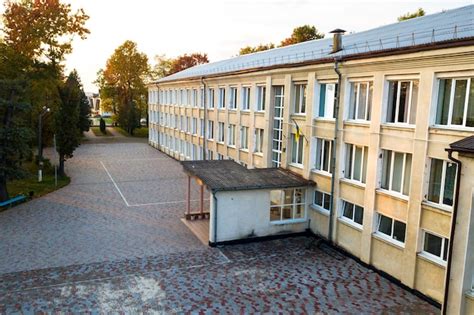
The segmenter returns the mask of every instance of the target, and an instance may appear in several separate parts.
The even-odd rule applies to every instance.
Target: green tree
[[[81,85],[79,81],[80,87],[80,95],[79,114],[78,129],[82,132],[89,131],[90,126],[90,122],[89,118],[90,114],[90,106],[89,101],[83,89],[82,84]]]
[[[24,119],[25,113],[29,110],[29,106],[26,102],[27,88],[27,72],[28,60],[3,43],[0,43],[0,146],[0,201],[6,201],[9,197],[6,184],[9,179],[21,177],[24,173],[21,168],[21,162],[31,154],[29,143],[32,137],[32,133]]]
[[[105,69],[99,72],[98,78],[96,82],[98,83],[102,102],[106,104],[113,104],[114,108],[114,116],[119,125],[132,135],[135,128],[140,126],[140,120],[141,116],[146,116],[146,107],[147,89],[144,81],[150,77],[150,70],[146,54],[139,52],[136,43],[129,41],[125,41],[122,45],[118,47],[107,61]]]
[[[239,55],[243,55],[271,49],[275,48],[275,46],[273,43],[270,43],[266,44],[260,44],[256,46],[247,46],[240,49],[239,54]]]
[[[409,12],[404,15],[398,17],[398,20],[399,22],[407,20],[414,18],[423,16],[425,15],[425,11],[421,8],[420,8],[416,11],[411,13]]]
[[[59,165],[58,172],[61,176],[65,176],[64,166],[65,160],[72,157],[75,149],[79,146],[82,132],[78,127],[80,119],[80,110],[82,94],[80,81],[76,71],[72,71],[65,82],[59,87],[59,92],[61,100],[61,104],[55,114],[55,125],[57,146],[57,150],[59,157]]]
[[[280,47],[291,45],[311,40],[320,39],[324,38],[325,34],[318,32],[318,31],[315,26],[308,25],[304,25],[295,28],[292,33],[291,36],[285,39],[281,42]]]

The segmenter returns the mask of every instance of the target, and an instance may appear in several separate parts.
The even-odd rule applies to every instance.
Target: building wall
[[[474,128],[435,127],[435,121],[439,77],[474,77],[474,49],[472,46],[427,51],[402,55],[354,60],[341,63],[342,81],[340,88],[340,109],[337,135],[334,195],[335,203],[331,238],[339,245],[366,262],[390,274],[409,287],[416,289],[437,301],[442,302],[445,273],[445,263],[430,259],[421,254],[423,247],[422,231],[426,230],[444,238],[449,238],[453,209],[435,205],[425,200],[428,186],[430,158],[449,160],[445,150],[449,144],[473,134]],[[212,150],[214,160],[220,153],[222,158],[231,158],[250,167],[271,167],[271,155],[273,116],[272,86],[284,86],[283,145],[281,166],[316,182],[316,189],[327,194],[331,193],[331,173],[314,169],[317,143],[315,137],[328,140],[334,139],[335,119],[317,117],[323,85],[338,82],[333,63],[301,67],[279,69],[205,79],[206,88],[215,88],[214,109],[206,109],[206,119],[214,121],[214,140],[207,140],[203,137],[169,126],[164,122],[165,114],[182,115],[204,119],[204,108],[168,103],[163,96],[168,90],[195,89],[199,91],[202,86],[200,80],[177,81],[150,85],[151,101],[149,106],[151,121],[150,144],[178,159],[192,158],[191,154],[172,149],[165,141],[165,135]],[[418,80],[418,98],[415,123],[409,126],[386,122],[390,80]],[[382,149],[412,154],[412,165],[407,196],[381,189]],[[372,83],[371,121],[356,121],[348,119],[348,107],[350,102],[351,82],[366,81]],[[344,178],[346,150],[346,143],[367,147],[366,182],[362,183]],[[236,87],[240,99],[243,86],[249,86],[251,90],[250,111],[240,110],[240,101],[237,110],[223,109],[218,109],[218,87],[224,87],[228,98],[230,87]],[[377,212],[406,224],[405,242],[401,245],[375,233],[378,221]],[[308,225],[316,233],[328,238],[329,220],[328,213],[313,205],[307,209]],[[342,199],[363,207],[364,212],[362,225],[354,224],[340,219],[342,212]],[[296,123],[305,139],[303,143],[304,151],[302,164],[291,163],[291,133],[296,133]],[[294,114],[295,83],[307,83],[306,114]],[[229,124],[235,124],[237,133],[235,146],[217,143],[218,121],[225,124],[226,138]],[[256,89],[260,84],[266,87],[266,111],[260,112],[255,111]],[[263,128],[265,133],[262,153],[254,153],[254,128]],[[249,149],[242,149],[238,132],[244,126],[249,128]],[[460,204],[471,204],[471,194],[460,194]],[[457,221],[464,228],[458,228],[460,237],[466,234],[469,227],[465,221]],[[474,178],[473,170],[468,170],[464,177]]]
[[[252,191],[241,191],[221,192],[213,193],[217,200],[217,241],[215,237],[214,225],[216,213],[215,204],[215,200],[211,196],[210,225],[210,240],[213,242],[219,242],[280,234],[302,232],[306,229],[307,223],[289,224],[275,224],[270,222],[270,190],[254,190]]]

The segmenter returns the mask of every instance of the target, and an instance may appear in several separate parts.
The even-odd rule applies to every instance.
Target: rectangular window
[[[225,89],[226,88],[222,87],[220,88],[219,89],[219,99],[218,108],[220,109],[224,109],[225,107]]]
[[[205,134],[204,133],[205,128],[203,127],[205,127],[204,123],[204,119],[200,119],[200,136],[203,137],[204,137]]]
[[[447,262],[448,251],[449,247],[449,239],[442,237],[436,235],[426,231],[423,231],[423,248],[422,252],[428,256],[436,259],[440,259]]]
[[[335,118],[334,106],[335,104],[335,98],[338,87],[336,83],[330,83],[326,84],[320,84],[320,90],[319,107],[317,113],[317,117],[326,118]]]
[[[198,93],[197,89],[193,89],[192,92],[192,105],[193,107],[197,107],[198,105]]]
[[[300,136],[298,138],[295,133],[291,133],[291,144],[292,142],[291,151],[291,163],[298,164],[296,165],[302,166],[303,164],[304,144],[304,138]]]
[[[257,153],[263,153],[263,147],[264,133],[264,129],[255,128],[255,147],[254,152]]]
[[[351,92],[349,106],[349,112],[348,119],[353,120],[370,121],[371,117],[372,94],[373,92],[373,82],[352,82],[351,85]]]
[[[219,122],[218,125],[218,141],[222,143],[224,143],[225,137],[224,127],[224,123],[223,122]]]
[[[363,220],[364,208],[346,201],[343,201],[343,207],[341,216],[346,220],[348,220],[359,225],[363,225]]]
[[[453,206],[453,198],[454,194],[457,170],[457,164],[446,161],[432,158],[431,160],[429,181],[428,188],[427,201],[433,202],[437,204],[449,206]]]
[[[409,195],[410,184],[411,178],[411,174],[412,154],[406,153],[397,152],[388,150],[383,150],[382,180],[381,187],[384,189],[400,193],[407,196]]]
[[[250,109],[250,87],[243,87],[242,90],[242,105],[241,109],[245,111]]]
[[[214,107],[214,102],[215,92],[213,88],[210,88],[208,91],[208,98],[207,103],[208,101],[208,107],[209,109],[213,109]]]
[[[265,111],[265,105],[266,91],[266,87],[264,86],[257,86],[257,91],[256,95],[257,99],[256,102],[256,110],[259,111]]]
[[[305,114],[306,112],[306,93],[307,85],[305,84],[295,84],[294,89],[295,87],[294,107],[294,113],[297,114]]]
[[[439,79],[439,87],[436,119],[435,123],[438,125],[452,126],[457,127],[474,127],[474,85],[472,82],[472,78],[462,78],[458,79]]]
[[[217,160],[224,160],[224,156],[222,154],[218,153],[217,154]]]
[[[332,159],[332,147],[333,141],[320,138],[316,138],[316,155],[314,161],[314,168],[317,170],[326,172],[331,173]]]
[[[207,137],[209,140],[213,140],[214,138],[214,121],[208,121],[208,126],[207,135],[208,133]]]
[[[274,222],[279,221],[285,221],[301,219],[305,219],[305,189],[287,189],[283,190],[272,190],[270,193],[271,206],[270,209],[270,221]]]
[[[386,122],[391,123],[406,124],[410,124],[414,125],[416,122],[416,116],[418,92],[418,80],[408,80],[406,81],[389,81],[388,101],[387,108]]]
[[[325,212],[329,212],[331,207],[330,208],[331,202],[331,195],[326,193],[315,190],[314,193],[313,205],[318,209]]]
[[[214,158],[214,153],[213,151],[208,149],[207,152],[207,159],[209,160],[213,160]]]
[[[234,124],[229,124],[228,137],[228,145],[231,146],[235,146],[235,133],[236,125]]]
[[[344,177],[348,179],[364,183],[366,182],[367,163],[368,153],[368,147],[363,146],[359,146],[352,144],[346,144],[346,157],[345,162]]]
[[[391,218],[381,214],[378,214],[377,228],[376,233],[379,233],[384,236],[392,239],[398,242],[403,243],[405,242],[406,227],[405,223]]]
[[[237,88],[235,87],[230,87],[229,104],[229,109],[233,109],[233,110],[237,109]]]
[[[201,88],[200,91],[199,106],[200,108],[204,108],[204,98],[205,94],[203,93],[205,93],[204,88]]]
[[[192,134],[197,135],[197,125],[198,123],[197,118],[192,118]]]
[[[241,149],[248,150],[248,134],[249,128],[247,127],[241,127],[240,147]]]
[[[191,122],[190,117],[186,117],[186,129],[185,127],[186,132],[191,132]]]

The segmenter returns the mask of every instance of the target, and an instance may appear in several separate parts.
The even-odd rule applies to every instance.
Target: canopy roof
[[[470,153],[474,153],[474,136],[470,136],[450,144],[450,148],[455,151],[459,152]]]

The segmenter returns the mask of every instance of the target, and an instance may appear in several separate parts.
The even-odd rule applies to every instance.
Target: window
[[[191,92],[188,88],[186,91],[186,98],[187,100],[186,105],[190,106],[191,105],[191,101],[192,95],[191,97]]]
[[[241,149],[248,150],[248,134],[249,128],[247,127],[241,127],[240,147]]]
[[[426,255],[431,258],[440,259],[447,262],[448,251],[449,247],[449,239],[442,237],[436,235],[426,231],[423,231],[423,248],[422,253]]]
[[[472,81],[473,78],[462,78],[458,79],[443,79],[439,80],[439,87],[436,119],[435,124],[440,125],[462,127],[474,127],[474,85]]]
[[[192,92],[192,105],[193,107],[197,107],[198,105],[198,93],[197,89],[193,89]]]
[[[349,114],[348,118],[351,120],[357,120],[370,121],[371,117],[371,110],[372,98],[373,86],[372,82],[352,82],[351,85],[351,90],[349,108]]]
[[[453,206],[453,199],[455,187],[457,169],[457,165],[453,163],[446,161],[438,159],[431,159],[429,182],[428,187],[428,193],[426,197],[428,201],[433,202],[437,204],[449,206]]]
[[[307,85],[305,84],[295,84],[295,88],[294,109],[294,113],[297,114],[305,114],[306,112],[306,91]]]
[[[318,112],[317,117],[328,118],[335,118],[334,106],[335,104],[335,98],[338,87],[334,82],[329,84],[320,84],[320,95]]]
[[[236,87],[232,87],[230,88],[229,105],[229,109],[237,109],[237,89]]]
[[[242,90],[242,107],[241,109],[245,111],[250,109],[250,87],[243,87]]]
[[[228,145],[231,146],[235,146],[235,133],[236,125],[234,124],[229,124],[228,137]]]
[[[296,165],[302,166],[303,164],[304,138],[304,137],[299,136],[298,138],[295,133],[291,133],[291,141],[292,145],[291,150],[291,163],[298,164]]]
[[[255,147],[254,152],[257,153],[263,153],[263,147],[264,133],[264,129],[255,128]]]
[[[209,160],[213,160],[214,158],[214,152],[212,150],[208,149],[207,152],[207,159]]]
[[[219,88],[219,99],[218,108],[220,109],[224,109],[225,107],[225,88],[221,87],[223,88]]]
[[[207,137],[209,140],[213,140],[214,138],[214,121],[208,121],[208,124]]]
[[[197,122],[198,124],[197,118],[192,118],[192,134],[196,135],[197,133]]]
[[[343,201],[342,215],[341,216],[344,220],[348,220],[354,223],[361,225],[363,224],[363,220],[364,208],[360,206],[352,204],[352,203],[345,201]]]
[[[185,116],[181,116],[180,119],[180,128],[183,132],[185,129]]]
[[[200,91],[199,106],[200,108],[204,108],[204,100],[205,96],[204,92],[205,94],[204,88],[201,88]]]
[[[224,142],[225,135],[224,134],[224,124],[223,122],[219,122],[218,125],[218,141],[222,143]]]
[[[181,98],[180,105],[185,105],[186,101],[186,90],[182,89],[181,88],[180,95],[181,93]]]
[[[416,115],[418,92],[418,80],[411,80],[409,81],[389,81],[388,100],[386,122],[391,123],[412,124],[416,124]]]
[[[367,163],[368,151],[368,147],[363,146],[359,146],[352,144],[346,144],[346,156],[344,174],[345,178],[364,183],[366,182]]]
[[[265,105],[266,91],[266,87],[264,86],[257,86],[257,97],[256,106],[257,106],[256,110],[259,111],[265,111]]]
[[[209,109],[213,109],[214,107],[214,102],[215,92],[213,88],[210,88],[208,91],[208,107]]]
[[[271,206],[270,209],[270,221],[274,222],[277,221],[286,221],[291,220],[304,219],[305,215],[305,189],[287,189],[285,190],[272,190],[270,193]]]
[[[332,159],[332,147],[333,141],[320,138],[316,138],[316,154],[314,164],[314,168],[317,170],[326,172],[331,173]]]
[[[400,193],[407,196],[409,195],[410,184],[411,170],[412,154],[407,153],[403,153],[387,150],[383,150],[382,179],[381,188]]]
[[[190,117],[186,117],[186,132],[191,132],[191,122]]]
[[[204,131],[205,129],[204,119],[200,119],[200,136],[203,137],[204,137],[205,133]]]
[[[392,239],[398,242],[403,243],[405,242],[406,224],[381,214],[378,214],[377,229],[376,233]]]
[[[315,190],[314,193],[313,205],[319,210],[323,211],[324,212],[329,212],[331,207],[331,195],[326,193]]]

